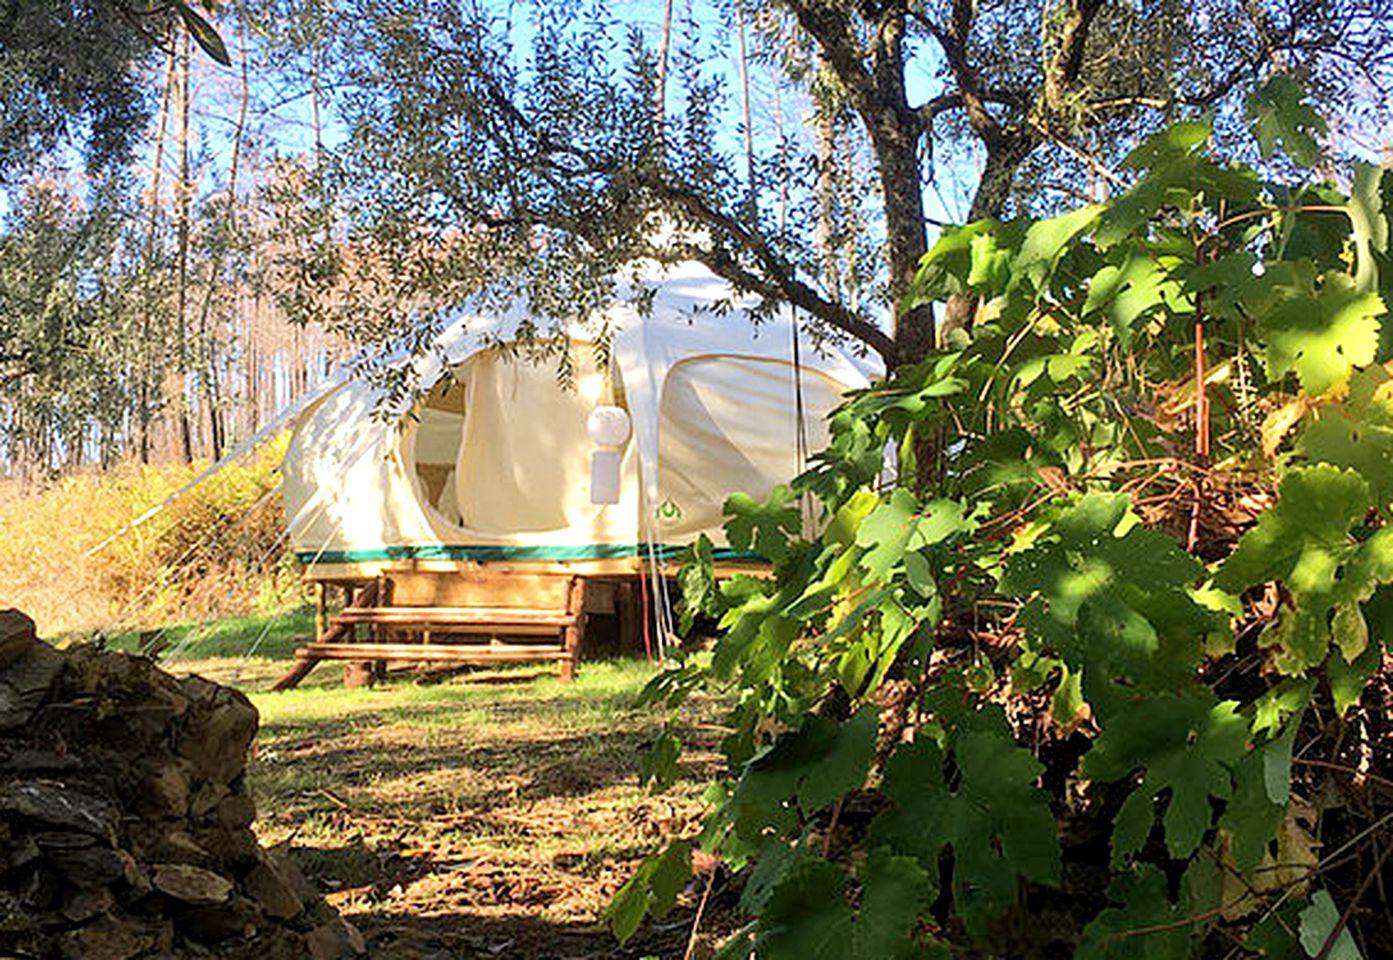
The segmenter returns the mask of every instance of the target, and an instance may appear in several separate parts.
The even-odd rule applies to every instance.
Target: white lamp
[[[587,429],[591,439],[600,449],[592,453],[591,500],[592,504],[614,504],[619,502],[621,482],[621,448],[627,441],[631,433],[631,419],[624,409],[614,406],[599,406],[592,411],[587,420]]]
[[[628,440],[631,430],[631,421],[627,412],[622,408],[615,406],[598,406],[590,414],[587,421],[587,430],[592,440],[597,446],[618,448],[623,446]]]

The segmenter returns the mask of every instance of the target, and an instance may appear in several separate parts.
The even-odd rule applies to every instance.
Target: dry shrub
[[[285,519],[280,499],[278,469],[288,437],[281,437],[239,462],[224,467],[134,526],[130,525],[207,468],[207,462],[174,466],[123,465],[111,471],[65,477],[38,491],[0,486],[0,568],[8,572],[0,587],[0,607],[14,606],[31,612],[44,635],[145,628],[179,619],[224,615],[277,605],[298,595],[298,581],[284,543]]]

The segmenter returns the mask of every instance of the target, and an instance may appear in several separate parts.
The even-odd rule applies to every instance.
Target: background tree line
[[[314,268],[303,244],[321,225],[308,212],[318,162],[315,90],[284,52],[300,43],[292,31],[312,13],[231,6],[201,13],[176,4],[148,8],[100,1],[93,3],[10,3],[0,34],[6,67],[0,82],[6,106],[0,135],[0,181],[5,189],[0,220],[0,462],[7,473],[28,480],[125,459],[161,463],[216,456],[250,435],[326,375],[345,351],[343,340],[302,318],[305,305],[288,302],[286,274]]]
[[[948,327],[969,323],[975,304],[965,293],[941,309],[908,305],[905,295],[938,221],[1032,213],[1113,196],[1130,181],[1118,162],[1142,138],[1177,118],[1211,114],[1219,140],[1244,121],[1243,95],[1262,77],[1294,75],[1335,122],[1325,152],[1377,155],[1387,137],[1393,15],[1386,0],[1303,0],[1299,2],[1042,0],[1034,3],[793,0],[514,6],[434,0],[265,0],[196,9],[175,1],[143,7],[120,0],[10,1],[0,21],[4,218],[0,233],[0,436],[5,470],[30,477],[123,458],[184,459],[221,452],[308,388],[353,344],[402,337],[419,349],[434,309],[477,296],[527,299],[544,323],[583,319],[614,296],[626,262],[697,259],[770,306],[791,302],[822,336],[856,339],[894,364],[921,356]]]

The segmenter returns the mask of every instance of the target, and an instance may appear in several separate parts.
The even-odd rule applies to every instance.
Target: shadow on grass
[[[486,860],[452,862],[367,848],[360,843],[341,848],[293,847],[288,853],[364,935],[374,960],[456,960],[505,957],[517,960],[553,960],[681,958],[686,950],[694,917],[693,903],[685,902],[663,921],[646,923],[630,943],[620,946],[602,923],[545,915],[546,906],[560,895],[555,884],[546,885],[490,869]],[[703,921],[708,937],[732,930],[734,894],[720,883]],[[445,893],[424,899],[407,892],[414,882],[452,876],[461,879]],[[693,953],[699,957],[710,957],[710,948]],[[571,883],[586,884],[585,877],[575,877]]]
[[[367,918],[353,918],[369,942],[370,955],[378,960],[491,960],[502,958],[513,960],[680,960],[684,955],[693,918],[691,909],[675,911],[661,923],[640,931],[629,943],[621,946],[608,931],[596,924],[547,920],[533,915],[494,916],[465,911],[424,916],[410,912],[382,912]],[[711,957],[711,951],[694,953],[695,957]]]
[[[605,731],[573,736],[539,737],[535,734],[492,739],[487,743],[469,747],[453,741],[434,746],[419,745],[385,754],[357,744],[324,748],[311,742],[292,760],[297,774],[276,784],[267,783],[271,806],[279,807],[322,774],[349,790],[370,785],[376,790],[399,795],[401,801],[387,805],[415,808],[426,815],[447,814],[461,805],[485,811],[497,806],[555,798],[579,797],[636,779],[643,754],[654,732],[646,724],[638,729]],[[413,787],[413,782],[443,772],[460,779],[453,798],[426,796]],[[480,791],[467,790],[470,783],[489,784]],[[384,802],[379,796],[371,805],[381,810]]]

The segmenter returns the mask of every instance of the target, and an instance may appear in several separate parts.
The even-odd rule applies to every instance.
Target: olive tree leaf
[[[231,60],[225,45],[217,31],[191,6],[183,0],[170,0],[195,42],[213,59],[223,66],[231,66]]]

